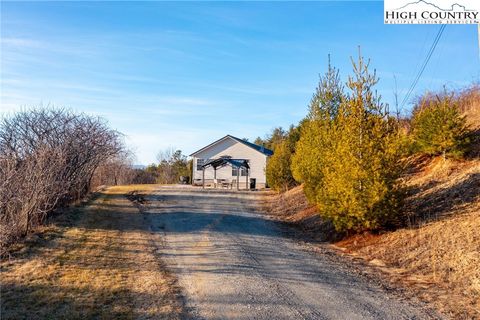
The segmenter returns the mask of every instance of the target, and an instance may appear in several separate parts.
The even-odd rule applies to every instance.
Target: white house
[[[197,185],[207,184],[212,185],[236,188],[237,186],[243,189],[249,187],[249,183],[251,178],[255,179],[257,189],[266,187],[266,176],[265,171],[267,160],[274,152],[263,147],[233,136],[228,135],[198,150],[190,155],[193,159],[193,183]]]

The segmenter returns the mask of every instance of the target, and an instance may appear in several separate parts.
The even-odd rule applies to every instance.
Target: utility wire
[[[440,28],[429,50],[422,66],[409,89],[401,104],[401,108],[404,108],[403,107],[408,100],[411,94],[415,88],[427,65],[444,31],[446,27],[444,23]]]

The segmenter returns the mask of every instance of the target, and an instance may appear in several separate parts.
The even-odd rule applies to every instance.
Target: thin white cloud
[[[2,46],[2,50],[3,50],[4,46],[16,48],[44,48],[44,47],[43,43],[37,40],[30,39],[24,38],[1,38],[0,42]]]

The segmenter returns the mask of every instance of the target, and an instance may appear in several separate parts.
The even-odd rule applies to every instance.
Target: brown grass
[[[456,319],[480,318],[480,240],[478,234],[480,227],[480,219],[478,213],[480,206],[476,205],[472,212],[429,224],[421,228],[413,229],[404,229],[378,236],[366,235],[358,235],[337,243],[341,248],[346,248],[347,252],[359,255],[379,266],[397,281],[414,289],[422,299],[433,303],[442,312],[451,316]]]
[[[81,319],[90,318],[113,319],[153,318],[170,319],[178,319],[182,317],[184,310],[173,276],[166,271],[159,256],[158,250],[162,242],[159,235],[149,232],[147,218],[123,195],[136,187],[135,186],[110,188],[90,205],[86,207],[72,209],[55,218],[49,226],[43,228],[12,249],[11,256],[0,262],[2,274],[2,296],[1,313],[2,319],[42,319],[46,318]]]
[[[407,199],[406,210],[411,222],[411,227],[379,235],[357,235],[336,244],[340,247],[363,257],[380,266],[391,275],[393,279],[413,288],[424,300],[432,302],[440,310],[456,319],[480,318],[480,160],[459,161],[423,158],[411,158],[413,170],[405,181],[410,188],[410,195]]]
[[[423,300],[431,303],[443,313],[455,319],[480,319],[480,159],[476,158],[468,160],[458,161],[450,160],[444,161],[440,158],[416,157],[409,159],[411,170],[405,180],[409,193],[405,206],[405,212],[410,222],[410,227],[391,232],[380,234],[366,234],[349,237],[335,244],[341,251],[364,259],[388,276],[394,282],[407,288]],[[263,202],[264,210],[278,219],[295,225],[312,238],[320,240],[331,240],[333,229],[318,216],[314,207],[308,205],[300,186],[283,194],[266,197]]]
[[[308,237],[317,241],[325,241],[329,240],[340,239],[342,235],[335,232],[333,225],[329,222],[324,220],[317,214],[317,210],[315,206],[309,204],[303,192],[303,186],[298,186],[286,192],[282,193],[267,194],[262,198],[261,205],[262,211],[277,220],[285,222],[298,229]]]
[[[459,103],[461,112],[465,115],[467,120],[467,124],[473,129],[480,128],[480,84],[476,83],[468,87],[463,90],[458,94],[459,98]]]
[[[408,195],[404,211],[407,216],[411,226],[415,227],[421,224],[423,224],[449,216],[456,215],[469,210],[469,206],[479,201],[480,197],[480,159],[462,161],[447,159],[445,162],[441,157],[431,158],[424,156],[409,158],[411,171],[405,178],[405,183],[408,190]]]

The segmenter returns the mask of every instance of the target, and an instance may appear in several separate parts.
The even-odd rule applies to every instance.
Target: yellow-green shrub
[[[274,153],[269,159],[266,168],[266,174],[268,185],[274,189],[278,191],[284,191],[295,184],[295,181],[293,177],[290,169],[292,152],[288,144],[287,139],[275,145]]]
[[[304,183],[304,189],[308,199],[317,205],[320,215],[333,221],[335,228],[340,231],[357,231],[378,229],[393,223],[397,216],[402,195],[397,181],[401,172],[400,159],[401,148],[397,121],[389,115],[388,109],[375,94],[373,88],[378,81],[374,73],[369,73],[368,64],[360,57],[359,61],[353,64],[354,76],[349,79],[347,86],[351,92],[348,96],[341,91],[337,75],[330,67],[325,77],[321,78],[319,86],[323,86],[324,90],[317,90],[317,94],[324,95],[314,101],[321,101],[313,117],[304,125],[292,162],[292,169],[295,179]],[[341,99],[331,94],[333,92],[341,92]]]
[[[419,152],[431,155],[437,155],[441,154],[445,157],[448,155],[455,157],[461,157],[465,151],[468,141],[466,137],[467,130],[465,117],[460,114],[457,100],[455,99],[453,94],[445,93],[441,95],[427,95],[420,100],[419,104],[415,107],[412,118],[412,134],[416,149]]]

